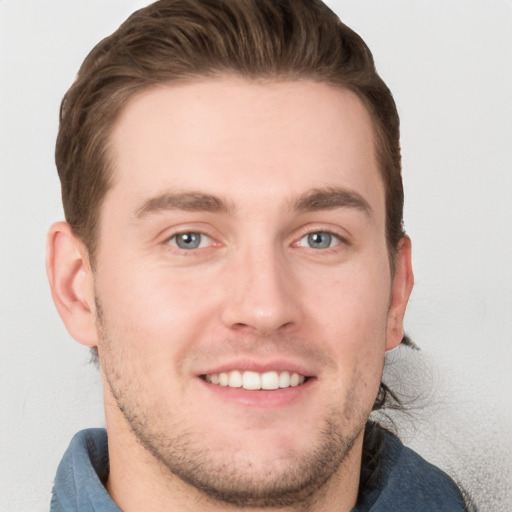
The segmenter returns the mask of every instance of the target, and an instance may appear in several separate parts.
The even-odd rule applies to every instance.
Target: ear
[[[87,250],[84,245],[73,233],[69,225],[64,222],[58,222],[51,226],[47,239],[46,268],[53,299],[56,307],[68,331],[72,337],[82,344],[90,347],[97,346],[97,335],[94,302],[94,282],[93,275],[89,262]]]
[[[395,273],[393,278],[391,298],[388,316],[386,350],[390,350],[396,347],[401,343],[403,336],[403,321],[408,301],[413,287],[414,281],[411,259],[411,241],[408,236],[404,236],[398,243],[397,251],[395,257]]]

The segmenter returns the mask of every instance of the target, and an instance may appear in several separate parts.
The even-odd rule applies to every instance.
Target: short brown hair
[[[260,78],[279,80],[311,79],[351,90],[361,99],[372,116],[376,139],[376,153],[385,188],[387,241],[392,264],[394,251],[403,233],[403,194],[399,140],[399,119],[392,95],[376,71],[372,55],[364,41],[319,0],[160,0],[131,15],[115,33],[101,41],[86,58],[75,81],[62,101],[56,151],[56,162],[62,188],[62,197],[66,219],[77,236],[84,241],[93,262],[97,238],[100,206],[112,180],[112,164],[109,160],[109,135],[120,112],[133,95],[153,85],[173,83],[224,74],[235,74],[249,79]]]

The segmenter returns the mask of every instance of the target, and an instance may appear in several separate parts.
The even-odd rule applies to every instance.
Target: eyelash
[[[314,228],[306,228],[300,235],[292,245],[296,247],[302,247],[316,251],[324,253],[336,253],[340,251],[342,247],[350,245],[346,237],[341,235],[340,233],[335,230],[330,229]],[[306,246],[299,245],[301,241],[305,238],[315,234],[323,234],[328,235],[336,239],[337,243],[332,246],[324,248],[314,248]]]
[[[198,231],[186,230],[175,233],[169,237],[165,239],[165,244],[173,246],[176,249],[185,253],[193,253],[195,250],[208,248],[213,242],[213,238],[205,233]],[[194,247],[186,249],[178,246],[178,238],[185,235],[198,235],[202,238],[199,247]],[[205,237],[209,241],[206,246],[201,246]],[[170,243],[174,240],[177,243]]]

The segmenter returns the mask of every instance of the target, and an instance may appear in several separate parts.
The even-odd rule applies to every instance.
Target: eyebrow
[[[142,218],[149,214],[170,210],[201,211],[216,213],[229,213],[233,211],[233,206],[226,201],[216,196],[204,193],[196,192],[179,192],[177,193],[164,193],[146,200],[135,212],[136,218]]]
[[[169,192],[147,199],[135,212],[135,218],[142,218],[150,214],[170,210],[198,211],[228,214],[234,212],[235,208],[231,203],[214,195],[198,192]],[[293,200],[290,206],[292,211],[316,211],[343,208],[353,208],[371,216],[372,210],[368,202],[358,193],[352,190],[335,187],[313,189]]]
[[[328,187],[326,188],[316,188],[300,196],[292,202],[291,206],[292,210],[305,211],[312,211],[327,210],[341,208],[350,208],[359,210],[368,216],[372,216],[372,208],[366,199],[356,191],[348,189],[336,187]]]

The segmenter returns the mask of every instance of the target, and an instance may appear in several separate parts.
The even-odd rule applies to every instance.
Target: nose
[[[301,313],[300,298],[292,270],[285,257],[276,250],[261,251],[261,246],[258,251],[250,250],[238,255],[235,261],[230,264],[225,295],[225,301],[222,313],[222,322],[231,329],[238,331],[249,331],[255,334],[268,336],[278,331],[291,328],[299,323]]]

